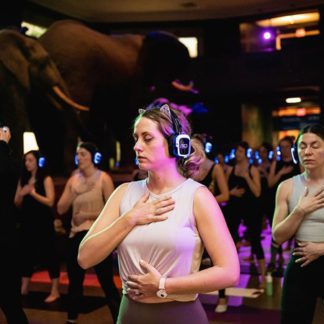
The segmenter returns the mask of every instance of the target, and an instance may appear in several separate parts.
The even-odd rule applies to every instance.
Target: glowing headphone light
[[[297,155],[297,151],[295,146],[294,146],[292,147],[291,148],[291,154],[293,161],[294,164],[298,164]]]
[[[46,157],[39,157],[38,162],[38,167],[43,168],[45,165],[45,161],[46,163],[45,158]]]
[[[190,136],[186,134],[180,134],[176,136],[174,145],[175,144],[174,148],[176,152],[174,152],[174,155],[179,157],[186,158],[190,155],[191,151],[190,138]]]
[[[99,164],[101,161],[102,157],[101,153],[97,152],[94,154],[93,160],[94,164]]]
[[[212,149],[212,143],[210,142],[206,142],[205,147],[205,152],[207,153],[211,153]]]

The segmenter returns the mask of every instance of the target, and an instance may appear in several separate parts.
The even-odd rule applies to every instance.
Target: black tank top
[[[235,187],[242,188],[246,191],[245,192],[241,197],[236,197],[232,196],[229,198],[233,201],[234,200],[244,201],[242,200],[251,200],[256,199],[255,195],[252,192],[245,178],[240,176],[235,175],[235,170],[236,166],[234,166],[230,174],[228,182],[229,187],[229,191]],[[249,170],[249,174],[251,177],[251,169],[252,165],[249,165],[248,170]]]

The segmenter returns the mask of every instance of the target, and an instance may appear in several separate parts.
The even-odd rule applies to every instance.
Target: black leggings
[[[83,293],[83,283],[85,275],[85,270],[80,267],[77,261],[78,250],[81,242],[87,231],[83,231],[75,235],[73,238],[69,239],[69,255],[67,261],[67,267],[69,280],[68,299],[68,319],[76,319],[79,312],[79,307]],[[106,301],[110,309],[114,322],[116,322],[120,303],[120,295],[113,281],[113,268],[112,257],[111,255],[94,267],[97,276],[106,297]]]
[[[285,275],[282,296],[282,301],[281,324],[288,324],[292,323],[297,324],[311,324],[316,306],[317,297],[324,297],[324,256],[322,256],[305,267],[300,267],[300,265],[295,262],[296,258],[295,256],[291,256]]]

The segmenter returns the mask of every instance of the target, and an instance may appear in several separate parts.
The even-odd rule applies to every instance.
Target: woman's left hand
[[[293,255],[297,256],[301,256],[294,262],[302,264],[301,265],[301,267],[307,266],[309,264],[313,261],[317,259],[321,254],[318,248],[318,244],[311,242],[298,242],[298,247],[294,249]]]
[[[140,264],[146,273],[143,275],[129,275],[127,283],[128,289],[127,288],[128,296],[134,300],[139,300],[144,297],[152,296],[156,296],[156,292],[158,291],[160,278],[161,278],[161,274],[154,267],[143,260],[140,260]]]

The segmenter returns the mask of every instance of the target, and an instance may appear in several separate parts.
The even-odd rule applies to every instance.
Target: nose
[[[308,145],[305,149],[305,154],[310,154],[312,151],[311,147],[309,146]]]
[[[140,141],[136,141],[133,148],[135,152],[142,151],[142,148],[139,142]]]

